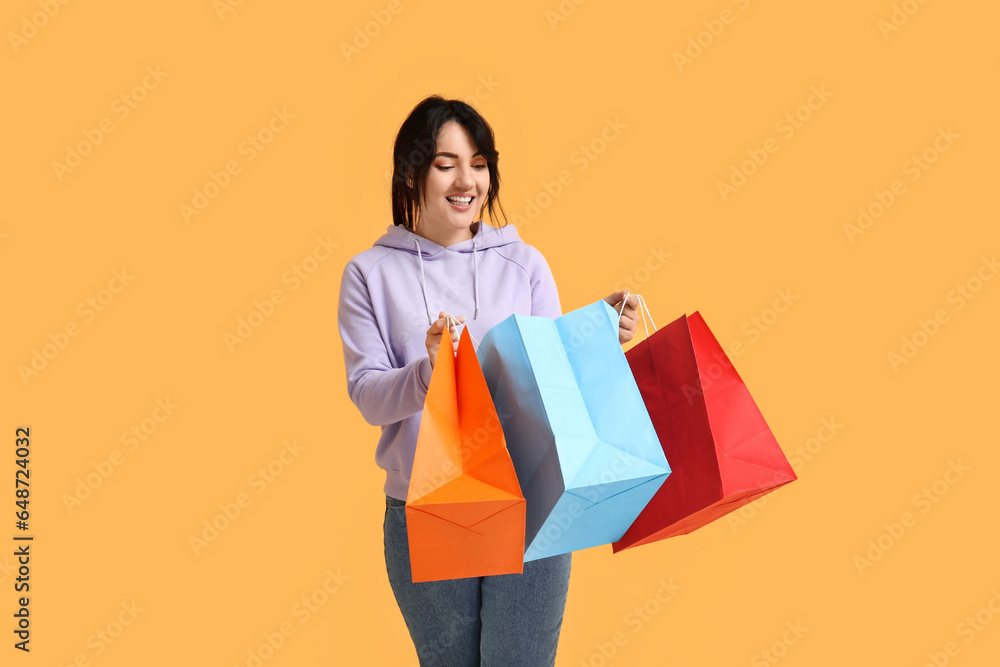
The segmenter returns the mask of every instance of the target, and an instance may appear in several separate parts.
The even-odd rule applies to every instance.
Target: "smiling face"
[[[423,188],[416,228],[416,233],[445,247],[473,237],[470,227],[480,216],[490,184],[490,176],[486,158],[479,152],[467,130],[456,121],[449,121],[442,126],[437,139],[435,155]]]

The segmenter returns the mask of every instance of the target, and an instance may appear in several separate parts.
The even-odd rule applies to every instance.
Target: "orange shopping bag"
[[[437,358],[425,401],[405,507],[412,578],[417,582],[523,572],[525,503],[506,444],[502,428],[467,329],[463,329],[456,354],[446,337]]]

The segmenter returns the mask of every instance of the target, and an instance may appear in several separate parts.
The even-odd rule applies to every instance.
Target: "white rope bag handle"
[[[641,316],[647,339],[649,336],[649,332],[646,324],[646,320],[648,316],[650,326],[652,324],[655,333],[657,329],[643,297],[637,293],[636,296],[640,304],[637,309]],[[629,296],[628,290],[626,290],[625,297],[623,298],[621,311],[619,311],[618,326],[620,329],[620,322],[626,302]]]
[[[463,326],[455,317],[450,315],[447,316],[449,337],[450,337],[450,333],[453,323],[455,327]],[[472,333],[473,332],[469,331],[470,338],[475,342],[477,349],[479,345],[479,342]],[[464,325],[467,331],[468,329],[467,325]]]

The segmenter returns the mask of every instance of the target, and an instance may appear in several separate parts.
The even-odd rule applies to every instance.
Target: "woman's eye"
[[[449,170],[454,168],[454,165],[434,165],[438,170],[445,171]],[[489,164],[479,164],[477,165],[473,165],[473,169],[480,170],[487,169]]]

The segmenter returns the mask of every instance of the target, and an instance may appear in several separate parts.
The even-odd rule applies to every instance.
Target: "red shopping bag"
[[[613,545],[614,552],[690,532],[796,479],[797,478],[745,385],[698,311],[688,317],[684,315],[630,349],[626,356],[673,472],[620,540]]]

